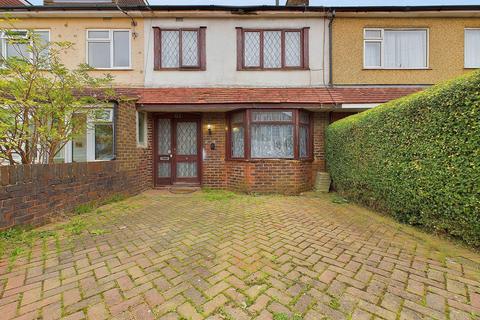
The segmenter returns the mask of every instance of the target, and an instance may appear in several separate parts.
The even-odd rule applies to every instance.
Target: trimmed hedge
[[[430,88],[422,92],[387,103],[370,110],[343,119],[334,123],[327,128],[326,137],[326,152],[327,166],[333,180],[334,188],[345,196],[378,210],[391,214],[400,221],[414,225],[419,225],[434,231],[443,232],[460,239],[473,246],[480,247],[480,70],[470,74]]]

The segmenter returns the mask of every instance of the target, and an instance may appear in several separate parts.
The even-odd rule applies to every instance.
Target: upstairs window
[[[201,27],[196,29],[168,29],[154,28],[154,64],[155,70],[178,70],[182,69],[189,70],[205,70],[205,27]]]
[[[11,30],[11,31],[0,33],[0,60],[11,58],[28,59],[33,59],[35,54],[28,49],[29,44],[32,44],[33,39],[29,39],[32,35],[37,37],[39,47],[36,49],[41,49],[41,51],[37,53],[40,56],[48,57],[48,47],[47,45],[50,41],[50,30],[34,30],[30,33],[26,30]]]
[[[130,30],[87,30],[87,64],[91,67],[97,69],[127,69],[131,68],[131,35]]]
[[[480,28],[476,29],[465,29],[465,68],[480,68]]]
[[[256,70],[295,69],[308,69],[308,28],[299,29],[275,30],[258,30],[237,28],[237,41],[238,51],[237,66],[239,70],[247,70],[251,69]]]
[[[371,69],[423,69],[428,68],[428,29],[364,29],[364,67]]]

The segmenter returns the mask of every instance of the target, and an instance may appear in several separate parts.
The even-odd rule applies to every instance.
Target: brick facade
[[[136,141],[136,111],[135,102],[121,102],[116,110],[116,160],[112,161],[99,162],[0,167],[0,229],[22,224],[40,225],[46,222],[49,217],[61,212],[70,211],[78,205],[92,201],[104,199],[118,193],[132,195],[154,187],[153,178],[153,113],[148,114],[148,147],[138,147]],[[202,114],[202,186],[212,188],[248,192],[296,194],[312,189],[316,171],[325,169],[324,150],[324,131],[328,121],[328,113],[315,113],[313,118],[314,160],[252,160],[248,161],[226,160],[226,114],[219,112]],[[208,124],[212,128],[211,136],[208,131]],[[211,148],[211,143],[215,143],[215,149]]]
[[[227,125],[225,113],[204,113],[202,120],[203,147],[204,151],[202,170],[202,185],[209,188],[220,189],[225,189],[246,192],[296,194],[309,190],[313,187],[314,179],[316,172],[325,170],[324,137],[324,132],[328,122],[328,113],[314,113],[313,122],[314,161],[277,159],[273,160],[251,160],[247,161],[237,160],[226,160],[226,134],[225,129]],[[211,124],[212,134],[208,134],[207,124]],[[215,143],[215,150],[211,150],[210,143]]]
[[[134,182],[139,185],[144,189],[148,189],[153,187],[153,153],[152,149],[153,143],[153,114],[148,113],[147,122],[147,147],[137,147],[137,141],[136,106],[134,101],[124,101],[119,104],[117,108],[116,125],[116,160],[119,164],[121,171],[132,171],[138,181]]]

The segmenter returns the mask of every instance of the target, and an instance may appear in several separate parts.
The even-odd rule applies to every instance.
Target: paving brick
[[[411,236],[386,223],[379,223],[374,219],[357,219],[358,212],[348,204],[340,206],[322,198],[269,196],[263,197],[236,196],[222,202],[206,200],[202,194],[181,195],[152,191],[130,200],[128,205],[107,207],[109,214],[98,219],[98,228],[110,230],[103,235],[60,238],[60,251],[52,240],[44,253],[35,246],[30,260],[20,257],[12,271],[7,269],[8,261],[0,260],[0,318],[37,319],[41,314],[44,319],[153,319],[248,319],[272,319],[275,314],[301,314],[304,319],[376,319],[389,320],[425,318],[447,319],[447,311],[451,320],[471,319],[480,312],[480,285],[478,273],[470,265],[454,261],[456,257],[445,257]],[[472,261],[480,260],[478,255],[469,252]],[[47,258],[43,263],[43,253]]]

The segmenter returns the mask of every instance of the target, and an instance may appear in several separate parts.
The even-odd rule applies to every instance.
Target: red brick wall
[[[297,194],[311,189],[313,185],[312,174],[312,166],[310,161],[288,160],[268,160],[239,161],[227,161],[227,185],[229,189],[237,191],[249,192],[268,193]]]
[[[147,130],[148,134],[147,139],[148,143],[146,148],[137,146],[136,127],[136,107],[134,101],[130,102],[124,102],[120,103],[117,109],[116,128],[116,162],[118,162],[122,171],[129,171],[136,179],[135,183],[142,187],[142,189],[148,189],[153,187],[153,154],[152,150],[153,144],[153,114],[147,114]]]
[[[313,116],[313,135],[314,151],[313,149],[314,157],[313,168],[314,174],[318,171],[325,171],[326,168],[325,163],[325,130],[329,123],[329,114],[326,112],[316,112]]]
[[[226,133],[225,135],[226,119],[224,113],[203,113],[202,126],[204,156],[202,170],[202,186],[219,189],[225,188],[237,191],[267,193],[276,193],[295,194],[312,189],[315,172],[325,170],[324,138],[324,132],[328,122],[328,113],[315,113],[313,119],[314,161],[284,160],[229,161],[225,159]],[[208,135],[207,124],[212,125],[212,135]],[[210,145],[214,141],[216,146],[215,150],[211,150]]]
[[[44,165],[40,164],[32,165],[6,166],[0,167],[0,230],[17,225],[40,225],[48,221],[48,218],[58,213],[72,210],[77,206],[95,200],[105,199],[115,194],[133,195],[142,191],[144,187],[138,184],[138,178],[134,172],[122,170],[119,162],[114,161],[102,162],[76,163]]]
[[[39,225],[47,221],[47,218],[60,212],[72,210],[75,206],[94,200],[104,199],[118,193],[132,195],[153,187],[152,162],[153,117],[149,114],[148,121],[148,144],[146,148],[139,148],[136,143],[136,110],[134,102],[122,102],[117,106],[116,123],[116,161],[43,165],[17,166],[6,166],[0,167],[0,229],[23,224]]]
[[[203,152],[202,179],[202,185],[210,188],[221,189],[226,187],[226,167],[225,156],[226,130],[225,132],[226,122],[226,113],[204,113],[202,119]],[[208,124],[210,124],[212,133],[210,136],[208,133]],[[211,143],[215,143],[215,150],[211,150]]]

